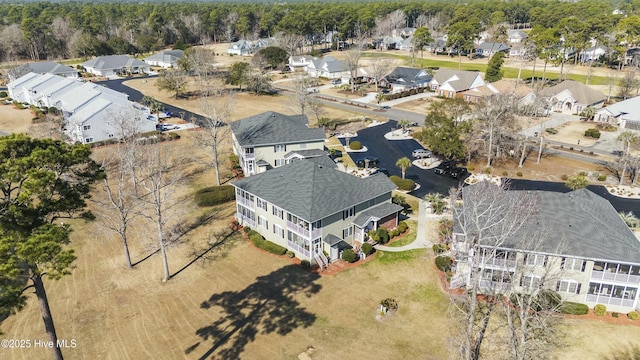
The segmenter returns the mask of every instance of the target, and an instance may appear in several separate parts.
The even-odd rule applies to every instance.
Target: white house
[[[331,79],[349,79],[350,75],[349,68],[346,61],[338,60],[331,56],[313,59],[309,65],[305,68],[310,77],[325,77]]]
[[[288,65],[292,68],[304,68],[311,64],[311,62],[315,58],[309,55],[300,55],[298,56],[290,56],[288,59]]]
[[[480,73],[473,71],[466,71],[441,68],[435,73],[429,84],[432,90],[437,92],[438,96],[452,98],[458,96],[462,96],[461,93],[468,90],[483,86],[485,82]]]
[[[507,36],[509,43],[514,44],[518,44],[522,43],[527,39],[528,35],[524,32],[520,30],[519,30],[509,29],[511,30],[507,30]]]
[[[43,74],[48,73],[70,78],[75,79],[79,77],[79,72],[75,69],[71,67],[54,62],[50,61],[44,61],[42,62],[34,62],[25,64],[29,71],[34,73]]]
[[[626,100],[621,101],[597,110],[597,111],[594,117],[594,121],[616,124],[621,128],[636,130],[640,130],[640,95]]]
[[[230,48],[227,48],[227,53],[231,55],[236,55],[245,56],[253,54],[254,50],[255,50],[253,45],[250,41],[244,40],[240,40],[230,45],[232,46],[228,47]]]
[[[179,59],[183,56],[184,52],[178,49],[179,50],[167,50],[161,51],[150,56],[145,58],[144,61],[148,64],[154,66],[158,66],[164,68],[168,68],[177,67],[177,63]]]
[[[90,82],[83,82],[50,74],[41,74],[29,73],[7,84],[8,91],[11,98],[21,102],[41,107],[54,107],[61,111],[64,121],[64,131],[73,142],[92,143],[112,139],[117,139],[138,133],[150,132],[155,130],[155,120],[149,120],[149,109],[139,104],[129,101],[127,95]]]
[[[81,64],[87,72],[100,76],[111,77],[127,73],[140,73],[142,74],[150,72],[150,65],[140,60],[124,55],[110,55],[106,56],[101,56],[83,63]]]
[[[599,91],[595,90],[584,84],[573,80],[566,80],[552,87],[543,89],[539,92],[539,96],[547,99],[551,105],[553,111],[569,114],[580,114],[586,107],[591,106],[597,109],[602,107],[606,98],[604,94]]]

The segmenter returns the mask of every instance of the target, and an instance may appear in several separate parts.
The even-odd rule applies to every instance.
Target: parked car
[[[382,90],[381,88],[381,93],[384,94],[388,94],[390,91],[387,89],[383,88]]]
[[[384,175],[389,176],[389,171],[385,168],[380,168],[371,173],[373,174],[371,175],[374,175],[379,173],[386,174]]]
[[[340,79],[333,79],[331,82],[332,85],[340,85],[342,82],[342,80]]]
[[[160,124],[156,125],[156,129],[162,131],[174,130],[179,129],[179,126],[174,124],[168,123],[162,123],[164,124]]]
[[[452,168],[456,167],[456,165],[455,161],[451,160],[443,160],[434,170],[434,172],[439,175],[448,175],[448,174]]]
[[[360,168],[364,168],[366,166],[369,168],[374,168],[379,166],[380,162],[378,158],[371,156],[366,156],[366,157],[359,159],[355,161],[356,165]],[[367,164],[368,161],[368,166]]]
[[[468,170],[464,167],[455,167],[450,170],[449,175],[451,177],[457,179],[463,178],[468,174]]]
[[[424,149],[414,149],[412,153],[412,157],[415,159],[430,158],[432,155],[431,151]]]

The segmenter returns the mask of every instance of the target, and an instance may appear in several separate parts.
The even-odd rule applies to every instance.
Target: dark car
[[[434,172],[439,175],[447,175],[451,169],[455,167],[456,165],[455,161],[451,160],[443,160],[434,170]]]
[[[455,167],[450,170],[449,175],[451,177],[457,179],[463,178],[468,174],[468,170],[464,167]]]
[[[366,156],[366,157],[359,159],[355,161],[357,167],[362,168],[366,166],[369,168],[373,168],[377,167],[380,163],[379,159],[375,157],[371,156]]]

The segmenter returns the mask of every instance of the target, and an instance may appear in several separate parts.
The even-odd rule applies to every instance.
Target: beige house
[[[392,191],[397,187],[383,174],[378,174],[364,178],[357,177],[339,170],[328,156],[301,160],[231,183],[236,189],[236,219],[241,224],[259,232],[265,239],[293,251],[298,258],[313,261],[322,266],[327,266],[329,262],[339,259],[342,250],[353,248],[358,253],[362,244],[367,238],[368,231],[383,227],[391,229],[398,225],[398,215],[402,207],[392,203]]]
[[[429,84],[430,88],[437,93],[438,96],[450,98],[457,97],[462,97],[462,93],[471,89],[474,89],[485,85],[485,82],[480,73],[475,71],[467,71],[447,69],[439,69],[434,75]]]
[[[232,134],[234,152],[238,157],[245,176],[251,176],[286,164],[302,158],[316,157],[326,155],[324,148],[325,137],[323,128],[309,128],[306,115],[285,115],[270,111],[230,123]]]
[[[452,287],[468,287],[475,283],[471,278],[476,274],[481,294],[507,294],[511,292],[535,293],[538,289],[549,289],[557,292],[564,301],[583,303],[592,308],[598,304],[605,305],[608,311],[624,313],[640,309],[639,291],[640,285],[640,242],[608,201],[585,188],[567,193],[539,191],[532,194],[538,207],[513,235],[496,246],[476,243],[472,234],[474,221],[472,216],[465,220],[464,204],[459,218],[454,219],[453,252],[455,272],[451,282]],[[508,202],[521,200],[523,191],[504,191]],[[475,192],[465,188],[462,197],[465,203],[474,201]],[[547,232],[548,236],[531,238],[543,230]],[[480,183],[472,186],[494,186],[484,183]],[[483,237],[489,238],[493,236],[490,232]],[[471,271],[471,266],[476,266],[476,271]],[[465,223],[471,224],[467,230]]]
[[[557,112],[568,114],[579,114],[585,109],[590,106],[598,109],[602,107],[606,98],[603,93],[577,81],[571,80],[566,80],[552,87],[543,89],[539,92],[539,96],[547,99],[551,105],[551,110]]]

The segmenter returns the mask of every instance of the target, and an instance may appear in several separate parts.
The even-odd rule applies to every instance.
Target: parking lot
[[[378,158],[380,162],[379,168],[386,168],[390,175],[394,175],[401,176],[401,169],[395,165],[398,159],[406,157],[412,160],[412,152],[416,149],[423,148],[418,142],[412,139],[406,140],[387,140],[383,135],[397,128],[397,121],[390,121],[377,126],[367,128],[359,131],[358,136],[350,139],[360,141],[367,148],[367,152],[355,153],[351,153],[350,155],[354,161],[370,156]],[[459,180],[444,176],[435,174],[433,169],[421,169],[415,166],[412,166],[406,170],[406,178],[411,179],[420,185],[420,188],[410,194],[420,197],[432,192],[438,192],[446,196],[451,188],[459,186]]]

